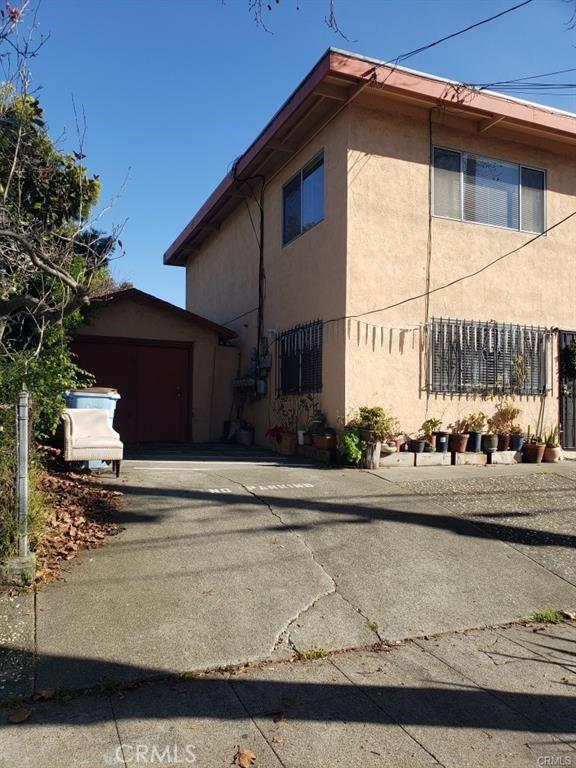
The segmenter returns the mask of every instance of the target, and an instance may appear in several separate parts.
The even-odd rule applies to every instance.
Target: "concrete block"
[[[522,458],[522,452],[506,451],[497,451],[491,454],[491,464],[509,464],[507,465],[515,464],[521,462]]]
[[[487,455],[483,453],[469,452],[463,453],[455,453],[455,465],[475,465],[482,466],[487,464]]]
[[[22,586],[30,585],[34,579],[36,571],[36,558],[34,552],[26,556],[15,556],[9,559],[4,567],[0,568],[0,583]]]
[[[451,457],[450,453],[436,452],[432,453],[419,453],[415,454],[415,466],[442,466],[444,465],[451,466]]]
[[[401,466],[414,466],[414,453],[406,451],[402,451],[386,455],[382,455],[380,459],[380,467]]]

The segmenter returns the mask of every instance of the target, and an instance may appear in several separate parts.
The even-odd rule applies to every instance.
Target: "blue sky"
[[[185,270],[161,264],[166,249],[258,132],[330,45],[387,60],[516,4],[508,0],[336,0],[337,21],[350,40],[345,40],[327,28],[324,20],[329,0],[271,0],[272,11],[264,11],[272,35],[254,25],[246,0],[43,0],[39,15],[41,32],[51,36],[32,67],[53,137],[65,132],[64,145],[72,149],[75,139],[72,97],[85,111],[88,127],[85,148],[90,172],[101,174],[104,204],[122,192],[102,225],[125,222],[122,238],[127,255],[114,264],[115,277],[183,307]],[[563,0],[535,0],[530,5],[409,60],[408,67],[467,82],[491,82],[576,66],[576,30],[567,29],[572,7]],[[526,97],[576,112],[576,96]],[[576,73],[563,76],[562,81],[576,81]]]

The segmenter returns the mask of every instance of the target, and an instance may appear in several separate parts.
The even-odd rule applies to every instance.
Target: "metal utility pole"
[[[35,555],[29,550],[28,521],[29,507],[28,500],[29,444],[30,440],[29,421],[29,394],[24,384],[18,400],[17,421],[17,475],[16,479],[17,501],[18,531],[18,555],[14,557],[8,562],[6,575],[9,581],[21,584],[30,584],[34,579],[36,567]]]
[[[18,407],[17,456],[17,487],[18,509],[18,552],[20,559],[29,557],[28,522],[28,480],[29,458],[29,395],[25,383],[19,396]]]

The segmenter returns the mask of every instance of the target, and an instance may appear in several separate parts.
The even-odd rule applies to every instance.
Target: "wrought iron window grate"
[[[530,395],[545,394],[547,387],[547,353],[549,342],[549,333],[545,328],[523,325],[505,324],[493,322],[486,323],[453,319],[433,318],[429,328],[429,391],[439,393],[476,394],[491,393]]]
[[[278,335],[277,340],[278,349],[277,360],[277,395],[318,393],[322,390],[322,361],[323,327],[322,321],[317,321],[301,325]]]

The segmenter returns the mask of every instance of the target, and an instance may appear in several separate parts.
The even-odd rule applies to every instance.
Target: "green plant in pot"
[[[441,452],[446,452],[448,449],[448,443],[449,433],[446,431],[441,431],[442,421],[441,419],[432,417],[424,421],[420,429],[427,442]]]
[[[467,423],[463,420],[457,420],[447,428],[450,430],[449,439],[449,451],[460,453],[466,452],[469,436],[467,432]]]
[[[510,438],[509,447],[512,451],[516,452],[522,450],[525,438],[522,428],[519,424],[512,424],[510,428]]]
[[[338,452],[344,459],[348,463],[358,466],[362,459],[366,444],[359,436],[359,430],[355,427],[345,426],[338,436]]]
[[[490,454],[495,452],[498,448],[499,437],[497,433],[497,425],[493,419],[488,419],[487,424],[487,432],[481,435],[481,448],[484,453]]]
[[[348,427],[357,428],[360,439],[364,441],[365,446],[361,463],[364,468],[377,468],[379,465],[382,443],[392,439],[398,434],[399,428],[397,419],[379,406],[363,406],[358,409],[358,415],[349,422]]]
[[[531,427],[529,426],[527,431],[526,440],[523,446],[523,460],[527,463],[541,463],[546,446],[539,434],[532,434]]]
[[[281,428],[279,446],[280,453],[284,455],[293,455],[296,453],[297,439],[297,427],[298,411],[297,404],[293,399],[288,396],[280,396],[277,400],[275,408],[276,414]]]
[[[510,440],[512,432],[512,428],[516,420],[520,414],[520,409],[511,402],[504,402],[497,405],[496,412],[492,418],[492,422],[495,434],[498,434],[498,451],[510,450]]]
[[[480,452],[482,449],[481,443],[482,437],[482,433],[486,427],[487,423],[487,415],[483,412],[474,412],[465,417],[466,430],[469,436],[467,450],[471,452]]]
[[[555,463],[561,460],[562,456],[562,450],[559,443],[557,426],[552,426],[549,431],[545,431],[543,437],[545,445],[545,448],[543,456],[543,461],[549,463]]]
[[[298,440],[299,444],[310,445],[312,442],[312,436],[311,431],[312,425],[322,423],[323,427],[326,420],[321,411],[318,398],[313,394],[309,394],[300,398],[298,402]],[[321,420],[319,414],[323,417]]]

